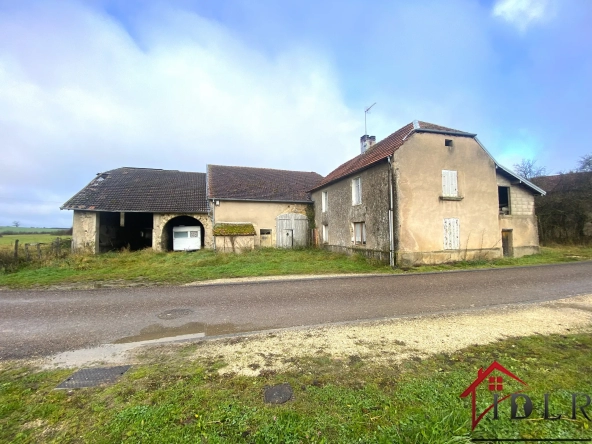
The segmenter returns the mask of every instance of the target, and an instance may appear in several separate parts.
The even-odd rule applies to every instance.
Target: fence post
[[[42,255],[41,254],[41,244],[39,243],[37,243],[37,251],[38,259],[41,259]]]
[[[26,260],[29,261],[30,261],[29,244],[27,243],[26,242],[24,246],[25,248],[25,252]]]
[[[56,245],[57,255],[59,258],[61,251],[61,239],[58,237],[56,240]]]
[[[15,241],[14,258],[17,259],[18,259],[18,247],[19,241],[17,238]]]

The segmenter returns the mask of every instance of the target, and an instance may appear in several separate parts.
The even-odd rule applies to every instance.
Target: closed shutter
[[[361,187],[361,178],[359,177],[352,180],[352,205],[357,205],[361,204],[361,198],[362,194]]]
[[[460,249],[460,236],[459,219],[455,218],[445,218],[444,221],[444,250],[453,250]]]
[[[442,195],[445,197],[457,197],[458,195],[457,171],[447,170],[442,170]]]

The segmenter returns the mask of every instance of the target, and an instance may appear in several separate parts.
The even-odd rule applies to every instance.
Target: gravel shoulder
[[[592,294],[552,301],[530,304],[517,304],[438,315],[418,316],[379,321],[335,324],[305,328],[295,328],[239,335],[233,337],[184,339],[170,338],[168,343],[147,343],[105,345],[99,348],[63,353],[46,359],[26,362],[46,368],[58,368],[130,363],[150,363],[178,357],[179,352],[183,350],[183,359],[222,360],[228,364],[218,372],[254,376],[268,372],[279,372],[297,367],[298,358],[317,355],[346,360],[354,358],[381,364],[398,364],[409,359],[422,359],[438,353],[449,353],[475,344],[482,345],[514,337],[582,332],[592,332]]]

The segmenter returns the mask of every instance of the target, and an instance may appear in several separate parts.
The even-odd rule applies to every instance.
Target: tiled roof
[[[536,177],[531,179],[531,182],[550,193],[572,191],[584,188],[589,190],[592,185],[592,172],[572,172],[569,173],[547,176]]]
[[[89,184],[64,204],[61,209],[122,212],[189,213],[208,213],[208,203],[206,197],[206,173],[186,172],[171,170],[136,168],[123,167],[98,174]]]
[[[416,121],[416,128],[413,123],[409,123],[392,134],[369,148],[366,152],[357,156],[341,165],[326,176],[314,189],[316,189],[349,175],[362,170],[386,158],[394,153],[404,142],[407,136],[413,131],[430,130],[443,131],[473,136],[472,134],[449,128],[421,121]]]
[[[299,202],[310,201],[310,195],[307,191],[314,187],[322,180],[322,176],[313,172],[290,171],[260,168],[208,165],[207,169],[208,175],[208,198],[213,199],[248,200],[291,202]]]

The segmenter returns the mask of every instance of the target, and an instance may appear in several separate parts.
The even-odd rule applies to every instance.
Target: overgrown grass
[[[371,262],[359,256],[348,256],[316,249],[289,250],[271,248],[251,251],[241,254],[219,253],[209,250],[202,250],[195,252],[156,253],[148,249],[136,252],[122,252],[97,255],[71,255],[65,259],[55,260],[43,264],[31,263],[15,273],[0,274],[0,286],[19,287],[23,288],[56,284],[91,283],[111,282],[120,280],[150,284],[178,284],[196,281],[224,278],[297,274],[350,273],[389,272],[389,267]]]
[[[57,391],[52,389],[72,372],[64,370],[43,372],[9,363],[0,368],[0,441],[19,443],[57,442],[136,443],[193,442],[214,443],[392,443],[436,443],[469,442],[470,438],[591,438],[591,423],[578,411],[575,421],[571,419],[571,393],[592,394],[592,337],[589,333],[566,336],[537,336],[520,339],[510,339],[486,346],[475,346],[450,355],[439,355],[423,361],[410,361],[399,366],[366,363],[363,358],[336,359],[326,356],[304,358],[294,363],[293,370],[278,374],[266,373],[257,377],[217,374],[223,362],[187,360],[184,356],[193,354],[200,344],[187,345],[172,356],[158,357],[134,367],[112,386],[72,391]],[[479,368],[489,366],[494,359],[528,383],[525,393],[532,399],[534,410],[529,419],[511,421],[509,400],[500,404],[498,421],[489,413],[472,433],[470,400],[458,397],[476,377]],[[262,401],[265,386],[289,382],[294,390],[294,400],[282,405],[267,405]],[[550,415],[563,414],[562,420],[544,420],[544,393],[550,394]],[[478,405],[479,409],[490,403],[491,393],[485,393],[486,400]],[[505,378],[506,390],[515,391]],[[585,404],[585,398],[579,397],[578,405]]]
[[[127,283],[141,285],[177,284],[214,279],[244,277],[314,274],[367,273],[406,273],[533,265],[588,260],[592,259],[592,247],[541,247],[541,254],[519,258],[506,258],[489,261],[469,261],[431,266],[420,266],[405,270],[391,269],[386,265],[365,258],[360,255],[348,256],[319,249],[286,250],[273,248],[256,250],[240,254],[222,253],[206,250],[189,253],[179,252],[157,253],[149,249],[136,252],[127,251],[97,255],[70,255],[65,258],[44,260],[21,264],[18,271],[11,273],[0,273],[0,287],[23,288],[46,287],[52,285],[84,285],[123,284]]]

